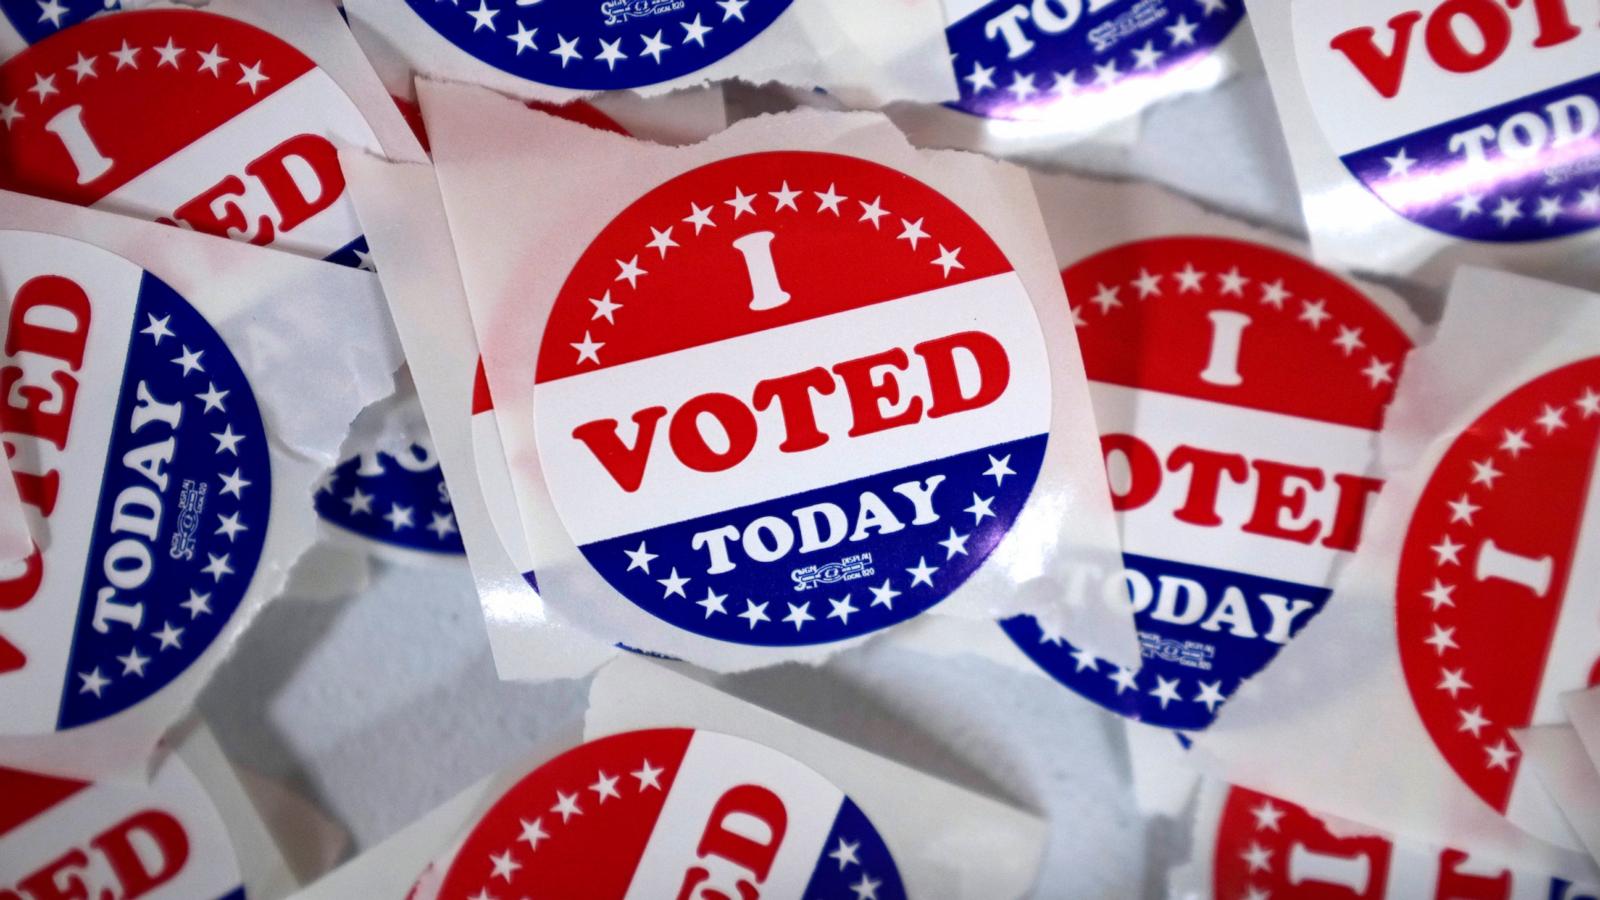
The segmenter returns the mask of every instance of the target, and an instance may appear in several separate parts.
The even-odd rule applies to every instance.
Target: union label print
[[[260,558],[270,515],[271,474],[264,428],[249,382],[212,326],[174,290],[124,259],[75,241],[33,233],[0,231],[0,261],[8,292],[5,352],[0,377],[11,399],[0,405],[0,431],[36,540],[35,553],[0,576],[0,691],[7,733],[35,734],[93,723],[141,703],[180,676],[213,643],[244,597]]]
[[[1149,724],[1188,731],[1205,728],[1238,685],[1262,669],[1326,603],[1333,566],[1356,547],[1364,513],[1381,484],[1366,475],[1372,442],[1411,341],[1381,308],[1352,285],[1296,256],[1257,244],[1214,237],[1170,237],[1123,244],[1073,264],[1063,272],[1088,376],[1125,551],[1122,571],[1086,573],[1077,590],[1108,598],[1131,598],[1143,661],[1136,671],[1097,658],[1023,616],[1006,621],[1002,627],[1027,655],[1066,686],[1114,711]]]
[[[529,895],[604,898],[667,894],[683,897],[786,897],[901,900],[907,896],[888,846],[860,807],[830,782],[796,760],[748,740],[706,731],[677,728],[629,732],[586,743],[537,768],[510,788],[473,827],[445,872],[439,897],[476,898]]]

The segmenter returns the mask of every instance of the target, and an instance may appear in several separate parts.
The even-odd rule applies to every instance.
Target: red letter
[[[1149,445],[1131,434],[1111,434],[1101,438],[1103,457],[1108,463],[1112,454],[1120,452],[1126,461],[1129,472],[1129,489],[1119,496],[1112,490],[1112,503],[1114,510],[1119,511],[1138,508],[1149,502],[1158,492],[1162,478],[1162,471],[1159,457]]]
[[[1397,95],[1400,89],[1414,28],[1422,18],[1422,12],[1408,11],[1393,17],[1387,24],[1394,38],[1393,49],[1386,56],[1376,45],[1374,28],[1367,26],[1353,29],[1337,36],[1329,43],[1332,49],[1343,53],[1357,69],[1384,98],[1391,99]]]
[[[91,320],[90,299],[78,284],[64,277],[51,275],[32,278],[21,286],[14,297],[5,349],[7,356],[14,356],[20,352],[29,352],[62,360],[74,371],[81,367]],[[28,321],[29,315],[37,307],[49,307],[66,313],[74,321],[74,327],[65,330]]]
[[[1460,872],[1457,867],[1468,859],[1468,855],[1460,850],[1446,849],[1440,855],[1439,876],[1435,896],[1436,900],[1504,900],[1510,895],[1511,877],[1509,871],[1502,870],[1495,876],[1474,875]]]
[[[1308,544],[1314,541],[1322,526],[1320,522],[1312,522],[1298,529],[1285,528],[1281,523],[1286,512],[1291,518],[1304,514],[1308,491],[1320,490],[1324,482],[1322,470],[1262,460],[1251,463],[1259,478],[1252,516],[1241,528],[1245,532]],[[1296,479],[1305,483],[1290,485],[1290,479]]]
[[[245,189],[242,179],[232,174],[178,208],[173,216],[198,231],[220,237],[248,239],[251,244],[264,245],[271,243],[276,234],[270,216],[257,216],[255,235],[251,235],[249,221],[238,204],[226,198],[243,197]],[[219,202],[226,213],[220,216],[216,209]]]
[[[900,398],[899,382],[892,372],[886,372],[882,383],[874,381],[873,370],[881,366],[904,370],[910,364],[904,349],[894,349],[837,364],[831,367],[844,384],[853,415],[853,423],[848,435],[856,437],[914,423],[920,420],[922,412],[921,397],[912,397],[903,412],[887,417],[882,414],[882,403],[895,404]]]
[[[668,411],[663,407],[652,407],[638,411],[632,418],[638,429],[638,436],[633,447],[624,445],[617,433],[618,421],[614,419],[601,419],[581,425],[573,429],[572,436],[583,442],[623,490],[630,493],[637,491],[640,487],[657,423]]]
[[[992,336],[983,332],[968,331],[914,345],[913,350],[924,359],[928,373],[932,399],[927,411],[928,418],[936,418],[986,406],[1001,396],[1009,382],[1009,360],[1003,346]],[[954,358],[956,348],[967,350],[978,367],[979,383],[972,397],[963,397]]]
[[[733,467],[744,460],[753,449],[757,438],[758,428],[754,415],[739,399],[727,394],[714,392],[700,395],[689,400],[674,413],[669,428],[669,437],[673,451],[686,466],[702,472],[719,472]],[[722,452],[714,451],[706,442],[698,425],[701,414],[709,414],[719,422],[728,439],[728,448]]]
[[[88,900],[88,892],[78,873],[67,870],[87,868],[88,860],[86,854],[78,849],[73,849],[17,884],[18,888],[34,900]],[[62,884],[57,880],[60,874],[67,874],[66,884]]]
[[[53,372],[51,378],[60,390],[59,399],[60,410],[54,413],[43,411],[43,405],[59,398],[57,394],[40,385],[19,384],[24,374],[20,367],[8,366],[0,370],[0,413],[0,428],[11,433],[30,435],[47,441],[65,450],[78,382],[70,374],[60,371]],[[21,405],[14,404],[13,399],[22,401]]]
[[[135,814],[89,842],[106,856],[116,877],[124,891],[123,900],[135,900],[172,879],[181,871],[188,858],[189,844],[185,831],[177,819],[164,811],[147,810]],[[133,832],[140,832],[148,840],[143,842],[147,847],[152,841],[160,855],[154,870],[147,868],[145,860],[130,842],[129,837]]]
[[[763,380],[756,385],[752,401],[756,410],[766,410],[776,398],[785,424],[785,440],[778,446],[781,451],[791,453],[812,449],[825,444],[829,437],[817,428],[815,412],[809,392],[813,390],[824,396],[834,392],[834,379],[825,368],[817,367],[793,375]]]
[[[1324,546],[1343,551],[1354,551],[1358,545],[1369,498],[1380,490],[1383,484],[1381,480],[1360,476],[1341,474],[1334,477],[1334,482],[1339,491],[1335,515],[1329,531],[1322,542]]]
[[[786,833],[787,819],[786,808],[781,799],[769,789],[745,783],[730,789],[717,801],[710,815],[710,819],[697,849],[700,858],[715,856],[731,861],[754,874],[756,883],[765,881]],[[747,835],[730,830],[726,827],[727,820],[735,815],[755,820],[766,828],[767,840],[759,841]],[[742,824],[742,830],[749,830],[749,824]]]
[[[32,599],[39,587],[42,580],[42,556],[36,545],[34,549],[24,561],[26,570],[17,577],[7,580],[0,580],[0,610],[13,610],[21,607]]]
[[[345,189],[345,179],[338,163],[337,150],[327,139],[315,134],[302,134],[286,140],[245,167],[245,172],[262,183],[268,195],[280,213],[279,232],[288,232],[333,204]],[[286,160],[292,157],[300,159],[316,179],[319,189],[316,198],[307,197],[287,168]]]
[[[4,636],[0,636],[0,675],[24,668],[27,662],[27,657],[21,650],[7,640]]]
[[[1425,31],[1425,41],[1430,54],[1437,64],[1448,71],[1459,73],[1475,72],[1488,66],[1501,56],[1509,44],[1512,31],[1510,15],[1493,0],[1444,0],[1430,16]],[[1470,51],[1455,34],[1454,23],[1458,16],[1467,16],[1479,30],[1484,46],[1477,52]]]
[[[1222,521],[1216,510],[1221,474],[1226,473],[1231,481],[1243,484],[1248,478],[1249,471],[1243,455],[1219,453],[1182,444],[1173,450],[1167,461],[1167,471],[1178,472],[1187,465],[1192,468],[1188,490],[1184,505],[1174,513],[1175,518],[1190,524],[1208,527],[1219,526]]]
[[[1540,48],[1555,46],[1576,38],[1582,33],[1571,20],[1567,6],[1567,0],[1531,0],[1538,18],[1540,33],[1533,46]],[[1508,5],[1514,9],[1520,7],[1522,0],[1508,0]]]

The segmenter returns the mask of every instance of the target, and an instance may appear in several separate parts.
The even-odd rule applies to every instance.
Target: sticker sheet
[[[1592,858],[1600,860],[1600,772],[1594,767],[1574,729],[1569,725],[1542,725],[1514,731],[1514,735],[1531,769],[1545,787],[1570,827]]]
[[[940,0],[906,0],[888,5],[841,0],[662,0],[545,4],[481,0],[447,4],[426,0],[349,0],[345,7],[353,29],[376,57],[403,60],[410,71],[429,77],[484,85],[524,99],[561,103],[606,91],[633,90],[649,96],[734,78],[757,84],[776,81],[802,88],[821,87],[855,106],[876,107],[893,100],[941,102],[957,97],[956,83],[946,61]]]
[[[440,181],[536,576],[545,600],[605,639],[726,670],[822,656],[961,594],[941,611],[977,617],[1036,607],[1110,648],[1126,640],[1126,610],[1065,604],[1061,580],[1073,559],[1110,558],[1115,542],[1075,342],[1026,182],[1015,171],[968,157],[914,152],[879,116],[805,112],[753,120],[692,149],[657,148],[567,123],[477,89],[424,83],[421,92]],[[830,273],[829,259],[870,277],[842,286]],[[575,197],[581,204],[526,203],[529,194]]]
[[[1600,895],[1600,880],[1593,871],[1514,867],[1480,852],[1405,840],[1349,821],[1335,821],[1280,798],[1208,780],[1204,786],[1191,837],[1191,861],[1171,874],[1168,895],[1176,900],[1303,898],[1310,900],[1407,900],[1411,898],[1503,898],[1507,900],[1593,900]]]
[[[1571,692],[1562,698],[1563,706],[1568,720],[1575,730],[1596,768],[1600,770],[1600,689],[1590,688],[1585,690]]]
[[[298,886],[283,857],[215,740],[203,727],[192,728],[156,768],[147,783],[82,782],[0,766],[0,792],[8,801],[0,812],[0,896],[34,898],[101,897],[145,897],[154,900],[190,900],[198,897],[271,900],[286,896]]]
[[[1268,670],[1224,708],[1215,726],[1195,739],[1200,760],[1228,779],[1420,840],[1472,848],[1518,865],[1548,865],[1555,848],[1581,846],[1523,760],[1514,729],[1564,721],[1560,695],[1588,684],[1600,646],[1593,583],[1597,562],[1593,468],[1600,439],[1600,297],[1511,275],[1467,268],[1457,279],[1434,338],[1412,355],[1383,432],[1377,476],[1387,481],[1367,523],[1366,540],[1336,581],[1333,601]]]
[[[367,273],[22,195],[0,194],[0,277],[7,299],[4,380],[16,387],[0,414],[0,426],[37,547],[0,582],[0,698],[8,711],[0,741],[0,762],[76,777],[127,776],[144,766],[160,734],[180,716],[259,607],[282,589],[290,569],[318,534],[308,497],[320,475],[335,462],[349,423],[361,409],[392,392],[401,357],[374,277]]]
[[[1294,0],[1253,6],[1250,17],[1263,53],[1287,136],[1315,249],[1321,259],[1333,264],[1408,277],[1442,288],[1459,264],[1486,265],[1577,284],[1592,283],[1600,265],[1600,100],[1600,3],[1590,0],[1502,3],[1489,0],[1364,0],[1336,3]]]

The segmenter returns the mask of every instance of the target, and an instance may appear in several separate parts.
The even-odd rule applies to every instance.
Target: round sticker
[[[245,895],[240,868],[223,819],[192,772],[175,756],[165,759],[149,784],[83,783],[0,767],[0,795],[7,799],[0,811],[0,896],[33,898],[84,897],[220,898],[224,900],[243,900]]]
[[[524,4],[511,5],[475,0],[445,5],[434,0],[407,0],[406,6],[426,24],[464,52],[489,65],[529,81],[577,90],[609,90],[639,88],[692,74],[738,51],[775,22],[790,6],[791,0],[591,0],[582,3]]]
[[[378,149],[378,142],[349,97],[304,54],[265,31],[227,16],[187,9],[120,12],[91,19],[25,50],[0,67],[0,188],[112,210],[353,265],[365,261],[367,249],[336,158],[339,145]]]
[[[962,98],[951,106],[982,117],[1023,120],[1059,118],[1070,114],[1075,98],[1121,92],[1133,85],[1148,86],[1210,56],[1241,22],[1245,9],[1239,0],[1034,0],[1030,3],[996,0],[943,0],[950,22],[947,34]]]
[[[1022,616],[1001,626],[1025,653],[1063,684],[1115,712],[1158,726],[1187,730],[1204,729],[1237,686],[1260,670],[1326,603],[1333,568],[1356,547],[1364,514],[1381,483],[1367,476],[1373,442],[1410,341],[1402,329],[1361,291],[1300,257],[1261,245],[1223,238],[1186,236],[1144,240],[1111,248],[1064,269],[1124,545],[1124,569],[1087,575],[1078,588],[1109,599],[1131,598],[1143,661],[1137,672],[1097,658]]]
[[[1488,804],[1526,828],[1514,799],[1521,759],[1511,729],[1565,720],[1558,695],[1596,683],[1600,663],[1600,600],[1590,588],[1600,574],[1600,563],[1579,539],[1600,509],[1593,472],[1600,435],[1600,356],[1548,372],[1499,399],[1457,437],[1440,460],[1417,503],[1401,553],[1396,590],[1398,645],[1411,698],[1435,745],[1464,783]]]
[[[25,43],[35,43],[98,12],[117,8],[119,0],[0,0],[0,12]]]
[[[639,894],[696,897],[904,898],[906,894],[890,851],[864,812],[836,786],[796,760],[748,740],[712,732],[677,728],[629,732],[586,743],[537,768],[507,791],[473,827],[445,873],[439,897],[555,897],[622,898]]]
[[[213,326],[173,289],[127,260],[81,242],[36,233],[0,231],[0,266],[9,302],[1,381],[8,399],[0,408],[0,433],[38,546],[32,557],[0,573],[0,731],[11,734],[45,733],[95,722],[137,705],[179,677],[216,639],[246,595],[269,527],[271,474],[266,437],[251,385]]]
[[[1298,0],[1292,5],[1295,48],[1311,106],[1331,146],[1349,172],[1392,210],[1417,224],[1453,236],[1477,241],[1522,242],[1558,238],[1593,229],[1600,219],[1600,29],[1591,13],[1562,0],[1521,3],[1499,0],[1363,0],[1340,3]]]
[[[440,467],[429,440],[415,444],[401,455],[368,451],[341,464],[325,477],[315,492],[315,507],[321,518],[359,537],[427,554],[462,554],[464,550]]]
[[[726,159],[677,176],[630,205],[590,244],[554,301],[538,357],[533,401],[540,458],[554,505],[585,558],[619,594],[647,612],[694,634],[750,645],[800,645],[842,640],[904,621],[939,602],[972,574],[1001,540],[1029,498],[1049,437],[1051,382],[1043,337],[1026,289],[999,248],[960,207],[906,174],[859,158],[812,152],[769,152]]]

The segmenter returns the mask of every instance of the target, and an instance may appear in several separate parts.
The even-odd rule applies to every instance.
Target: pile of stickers
[[[1035,815],[851,746],[706,687],[711,676],[831,657],[875,639],[939,660],[973,654],[1053,681],[1125,721],[1132,789],[1143,812],[1188,820],[1192,854],[1165,886],[1174,898],[1599,897],[1600,877],[1600,294],[1600,132],[1600,0],[1259,0],[1127,0],[345,0],[0,0],[0,433],[11,478],[0,477],[0,898],[906,898],[1074,897],[1072,884],[1035,883],[1049,825]],[[338,828],[283,788],[229,764],[193,702],[264,605],[355,595],[380,564],[453,567],[475,587],[501,679],[590,679],[583,743],[496,772],[345,866]],[[1050,173],[1084,147],[1133,148],[1143,109],[1260,63],[1271,83],[1304,204],[1309,244],[1223,216],[1155,186]],[[724,91],[736,81],[785,111],[750,117]]]

